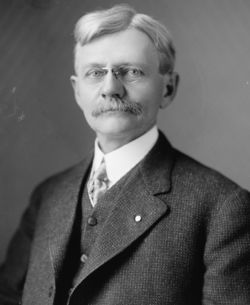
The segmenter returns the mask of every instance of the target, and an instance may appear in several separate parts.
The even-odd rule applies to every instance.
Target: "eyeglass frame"
[[[96,67],[91,68],[84,74],[84,78],[90,80],[91,80],[91,72],[98,72],[98,71],[103,73],[102,75],[94,77],[94,74],[92,79],[94,83],[95,82],[102,81],[105,75],[106,76],[110,70],[113,76],[114,74],[115,79],[119,80],[124,83],[129,82],[135,81],[140,79],[141,78],[145,75],[144,71],[140,68],[132,66],[121,66],[117,68],[109,68],[96,66]],[[137,72],[136,73],[136,74],[131,76],[131,79],[126,81],[123,78],[125,74],[132,70]]]

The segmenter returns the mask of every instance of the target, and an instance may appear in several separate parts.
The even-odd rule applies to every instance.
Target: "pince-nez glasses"
[[[144,72],[140,69],[136,67],[131,67],[128,66],[124,67],[113,68],[99,67],[95,67],[88,70],[86,72],[84,75],[84,79],[89,82],[93,82],[94,83],[103,81],[110,71],[114,77],[122,82],[126,83],[127,82],[132,82],[137,81],[143,78],[144,74]]]

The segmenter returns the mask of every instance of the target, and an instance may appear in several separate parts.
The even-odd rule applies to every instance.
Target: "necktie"
[[[92,177],[92,179],[90,179],[88,185],[88,189],[89,195],[91,199],[94,206],[96,205],[98,201],[107,190],[109,186],[109,181],[107,176],[106,167],[104,159],[103,159],[100,165],[96,171],[94,173]]]

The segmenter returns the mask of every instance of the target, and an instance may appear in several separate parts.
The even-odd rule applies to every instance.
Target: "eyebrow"
[[[105,65],[97,63],[90,63],[92,64],[88,64],[82,67],[83,69],[90,68],[101,68],[105,66]]]
[[[113,65],[113,68],[125,67],[129,67],[134,66],[139,67],[143,69],[147,69],[148,67],[148,65],[140,63],[129,62],[126,62],[122,63]],[[106,66],[106,64],[98,63],[91,63],[89,64],[88,64],[84,66],[82,66],[83,71],[84,70],[94,68],[105,68]]]

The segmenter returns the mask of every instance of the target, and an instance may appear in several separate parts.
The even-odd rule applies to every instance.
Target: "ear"
[[[75,98],[77,103],[79,104],[79,90],[78,81],[78,77],[76,75],[72,75],[70,78],[71,83],[73,88]]]
[[[164,89],[162,104],[161,102],[160,108],[164,108],[168,106],[173,100],[176,95],[179,83],[179,74],[175,72],[174,72],[164,75],[165,86]]]

